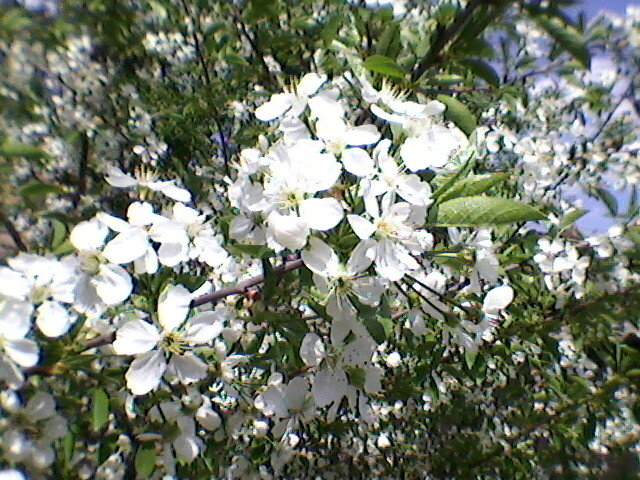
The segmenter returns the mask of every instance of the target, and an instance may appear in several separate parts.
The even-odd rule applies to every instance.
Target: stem
[[[211,293],[200,296],[192,301],[191,306],[196,307],[207,303],[211,303],[221,299],[227,296],[236,294],[243,295],[251,287],[265,282],[265,275],[259,275],[233,285]],[[115,332],[99,336],[88,341],[83,346],[83,350],[87,350],[100,347],[113,342],[115,338]],[[287,261],[279,266],[273,267],[272,272],[280,275],[300,268],[303,264],[302,259],[294,259],[296,260]]]
[[[412,81],[417,81],[427,70],[440,61],[440,52],[455,39],[475,10],[481,6],[483,2],[479,0],[472,0],[466,7],[455,19],[448,27],[440,31],[435,40],[428,53],[415,68],[412,74]]]
[[[18,250],[23,251],[27,251],[27,247],[22,240],[20,234],[11,220],[4,212],[0,206],[0,222],[8,232]]]

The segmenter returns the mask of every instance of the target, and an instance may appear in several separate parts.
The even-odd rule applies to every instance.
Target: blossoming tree
[[[640,308],[640,210],[637,203],[640,9],[630,8],[625,17],[599,17],[589,22],[566,9],[572,1],[487,0],[427,1],[208,0],[62,0],[36,4],[4,2],[0,14],[0,151],[2,182],[0,216],[7,245],[0,268],[0,479],[293,478],[635,478],[640,472],[640,336],[636,335]],[[602,201],[614,226],[597,235],[577,228],[587,197]]]

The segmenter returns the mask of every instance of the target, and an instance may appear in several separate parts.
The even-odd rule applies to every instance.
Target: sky
[[[583,207],[588,213],[578,220],[577,225],[584,234],[604,233],[610,227],[616,223],[608,214],[605,206],[599,200],[592,198],[580,193],[575,187],[569,191],[567,196],[580,199],[583,203]],[[602,11],[610,11],[617,14],[624,14],[626,9],[627,5],[640,5],[640,0],[583,0],[582,5],[579,5],[575,8],[585,10],[589,17],[593,17]],[[628,206],[629,191],[616,191],[609,185],[602,185],[612,193],[618,202],[621,211],[625,211]]]
[[[627,5],[634,4],[640,4],[640,0],[584,0],[582,8],[585,9],[589,16],[593,16],[602,10],[612,11],[620,14],[624,13]]]

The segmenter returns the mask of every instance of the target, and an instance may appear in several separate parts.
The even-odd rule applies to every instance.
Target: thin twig
[[[450,25],[439,33],[429,51],[416,67],[412,74],[412,80],[417,81],[429,68],[438,63],[443,49],[455,39],[476,9],[484,3],[479,0],[472,0],[460,14],[455,19]]]
[[[0,208],[0,221],[12,239],[16,247],[21,251],[27,251],[27,247],[22,240],[20,234],[11,220]]]
[[[233,285],[211,293],[203,295],[193,300],[191,306],[194,307],[209,303],[215,302],[225,297],[236,294],[240,295],[244,295],[250,287],[263,283],[265,280],[265,275],[258,275]],[[100,347],[113,342],[115,338],[115,332],[99,336],[88,341],[83,346],[83,350],[87,350]],[[303,265],[302,259],[294,259],[296,260],[287,261],[281,265],[277,266],[272,269],[272,273],[283,274],[298,269]]]

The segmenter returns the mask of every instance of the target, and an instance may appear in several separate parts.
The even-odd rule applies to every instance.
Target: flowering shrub
[[[13,247],[0,269],[0,479],[241,478],[604,478],[620,471],[632,479],[640,472],[638,374],[640,366],[637,165],[638,9],[630,8],[625,16],[574,20],[554,2],[500,1],[365,2],[128,0],[9,4],[0,14],[0,78],[2,185],[0,220]],[[595,233],[579,228],[587,197],[598,198],[610,212],[612,227]]]

